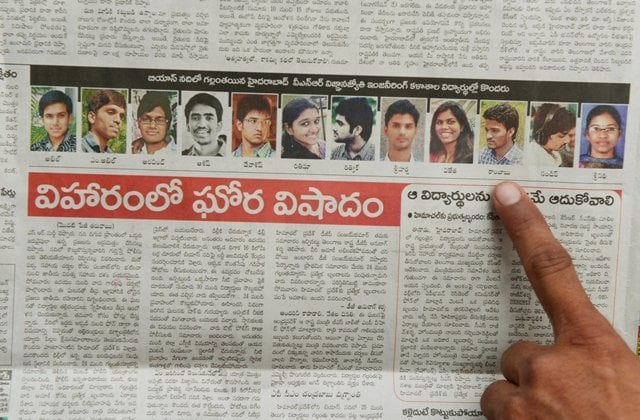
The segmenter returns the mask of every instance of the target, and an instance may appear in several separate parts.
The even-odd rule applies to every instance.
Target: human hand
[[[533,289],[550,319],[553,328],[555,340],[554,344],[546,346],[524,341],[516,343],[505,351],[501,360],[501,369],[505,379],[494,382],[485,391],[481,399],[481,407],[487,418],[493,420],[520,419],[599,419],[640,419],[640,360],[629,348],[604,317],[593,306],[581,285],[569,254],[554,237],[540,212],[516,183],[506,182],[496,186],[493,197],[494,205],[516,248]]]

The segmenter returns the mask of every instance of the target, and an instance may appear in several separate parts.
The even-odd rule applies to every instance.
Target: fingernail
[[[494,195],[501,205],[505,206],[509,206],[515,204],[520,201],[521,197],[521,193],[520,188],[515,184],[510,182],[506,182],[500,184],[495,188]]]

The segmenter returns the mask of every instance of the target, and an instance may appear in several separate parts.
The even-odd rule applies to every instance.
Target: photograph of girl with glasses
[[[154,91],[133,91],[133,101],[136,125],[131,148],[132,154],[141,154],[145,155],[158,154],[177,154],[177,146],[175,138],[175,114],[177,96],[176,92]]]
[[[583,139],[581,147],[580,164],[580,168],[593,168],[604,169],[609,168],[618,169],[623,167],[624,151],[624,128],[627,110],[626,105],[584,105],[582,115],[586,115],[585,122],[583,126]]]

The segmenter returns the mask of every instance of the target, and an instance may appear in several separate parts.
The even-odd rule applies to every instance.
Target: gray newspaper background
[[[338,1],[264,1],[253,5],[242,1],[26,0],[0,3],[0,223],[0,297],[0,414],[12,419],[165,418],[478,418],[481,389],[497,376],[496,361],[509,340],[524,338],[548,341],[549,329],[495,220],[469,223],[463,217],[491,212],[487,202],[458,205],[408,199],[408,191],[489,193],[493,184],[505,179],[519,180],[533,193],[541,189],[546,196],[588,192],[593,196],[616,196],[612,208],[543,206],[543,211],[573,253],[582,273],[601,269],[605,284],[586,283],[594,299],[632,347],[637,343],[640,291],[634,282],[637,137],[638,61],[635,1],[616,1],[606,6],[587,1],[460,1],[456,2]],[[630,84],[624,170],[610,170],[519,168],[365,162],[355,165],[332,161],[311,164],[274,159],[258,165],[243,159],[212,162],[177,159],[158,165],[125,155],[112,162],[90,160],[89,156],[29,153],[32,65],[139,69],[211,71],[260,75],[264,73],[311,74],[330,79],[337,75],[418,78],[452,78],[474,81],[517,80]],[[90,174],[191,176],[217,178],[328,181],[402,183],[410,186],[397,200],[403,206],[400,227],[101,219],[64,219],[27,216],[29,172]],[[257,265],[219,267],[215,275],[203,275],[199,267],[213,268],[236,252],[222,245],[236,243],[241,258]],[[577,233],[607,231],[612,242],[589,247],[570,243]],[[444,279],[420,278],[426,267],[443,270]],[[501,299],[492,299],[492,279],[500,283]],[[429,232],[409,214],[425,214]],[[501,317],[497,329],[492,308],[498,306]],[[450,268],[455,264],[465,267],[462,277]],[[488,261],[476,274],[473,261]],[[459,325],[458,313],[474,321]],[[446,91],[422,96],[447,98]],[[436,218],[438,212],[451,216],[449,221]],[[485,332],[499,331],[495,341]],[[430,315],[446,317],[429,323]],[[335,86],[326,93],[341,95]],[[507,315],[512,304],[520,311]]]

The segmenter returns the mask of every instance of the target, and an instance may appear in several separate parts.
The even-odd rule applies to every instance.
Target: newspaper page
[[[639,345],[640,291],[632,279],[636,231],[638,130],[636,3],[620,0],[602,4],[587,0],[418,2],[269,0],[252,4],[235,0],[23,0],[0,2],[0,286],[0,419],[273,419],[330,419],[483,419],[478,400],[487,385],[500,377],[499,356],[513,342],[524,339],[549,344],[553,333],[491,204],[492,186],[506,179],[521,183],[572,256],[589,297],[634,350]]]

